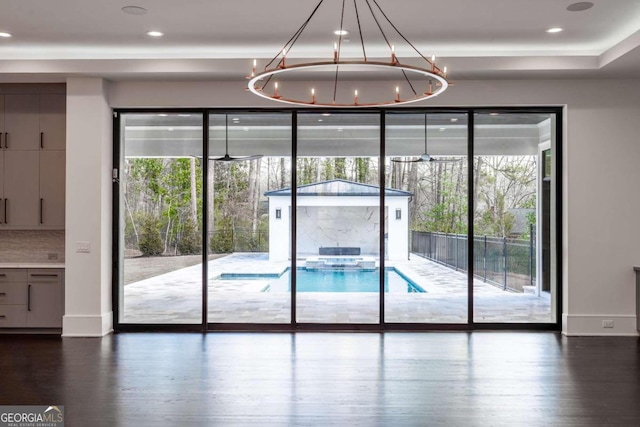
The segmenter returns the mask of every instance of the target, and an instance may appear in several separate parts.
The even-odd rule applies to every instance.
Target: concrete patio
[[[268,255],[261,253],[235,253],[209,262],[208,296],[209,300],[208,322],[213,323],[290,323],[290,292],[262,292],[270,280],[219,280],[220,275],[225,273],[280,274],[289,266],[288,262],[275,263],[268,261]],[[424,289],[427,293],[385,293],[385,321],[389,323],[467,323],[467,273],[459,272],[412,254],[409,261],[386,262],[386,267],[393,267]],[[201,323],[201,291],[202,265],[198,264],[129,284],[124,287],[124,300],[120,323],[143,323],[178,324]],[[378,294],[361,292],[338,293],[324,292],[298,292],[297,297],[297,322],[302,323],[379,323]],[[475,306],[475,322],[553,323],[549,294],[540,296],[507,292],[477,279],[474,282]]]

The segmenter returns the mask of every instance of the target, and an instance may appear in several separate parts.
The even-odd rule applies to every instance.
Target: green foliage
[[[180,254],[187,255],[200,254],[202,246],[201,241],[201,236],[200,231],[195,225],[191,219],[188,219],[184,225],[181,236],[177,243],[177,248]]]
[[[160,232],[161,223],[157,219],[151,216],[147,216],[143,221],[141,227],[139,249],[142,253],[143,256],[153,256],[162,255],[164,248]]]
[[[212,253],[217,254],[229,253],[233,252],[233,247],[234,237],[232,223],[229,217],[221,219],[217,224],[217,227],[210,238],[209,243],[210,249]]]

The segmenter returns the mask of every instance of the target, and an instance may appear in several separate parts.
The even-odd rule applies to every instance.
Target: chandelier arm
[[[265,67],[266,70],[278,57],[282,53],[284,49],[288,47],[292,47],[295,42],[300,35],[304,30],[317,11],[320,6],[325,0],[320,0],[308,18],[294,34],[285,44],[282,49],[280,49],[276,55]],[[292,39],[294,42],[292,43]],[[289,46],[290,43],[292,44]]]
[[[339,39],[338,43],[337,56],[337,61],[339,64],[341,50],[342,38],[344,18],[345,6],[346,0],[342,0],[342,4]],[[334,84],[333,103],[336,104],[337,88],[338,81],[339,75],[339,65],[336,65],[336,70],[334,80]]]
[[[365,62],[367,61],[367,57],[365,49],[365,45],[362,32],[359,16],[357,4],[357,0],[354,0],[354,5],[356,16],[358,27],[361,43],[363,53],[363,57]]]
[[[392,49],[391,45],[374,12],[369,1],[370,0],[365,0],[370,10],[371,14],[379,29],[383,37],[389,48],[390,49]]]
[[[406,73],[405,69],[401,70],[403,75],[405,79],[409,85],[414,95],[417,95],[417,93],[414,87]]]
[[[379,10],[386,20],[391,26],[410,47],[421,57],[428,63],[433,67],[437,68],[439,71],[439,68],[421,53],[408,39],[404,36],[387,16],[376,0],[372,0],[376,5]]]

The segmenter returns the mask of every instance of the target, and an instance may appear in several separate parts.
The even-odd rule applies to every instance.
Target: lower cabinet
[[[0,269],[0,328],[62,328],[64,293],[64,270],[60,269]]]

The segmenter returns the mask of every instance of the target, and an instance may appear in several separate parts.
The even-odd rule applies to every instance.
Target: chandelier
[[[426,57],[409,41],[391,21],[376,0],[353,0],[353,9],[347,9],[347,0],[342,0],[339,29],[333,32],[338,37],[333,46],[333,52],[327,58],[309,62],[294,62],[290,53],[324,1],[320,0],[306,20],[260,72],[255,58],[247,87],[254,94],[273,101],[302,106],[339,107],[377,107],[407,104],[432,98],[444,92],[449,85],[447,78],[447,67],[440,68],[436,63],[436,56]],[[360,43],[355,46],[361,53],[361,59],[343,58],[349,32],[345,28],[345,10],[353,15]],[[369,98],[357,86],[365,86],[366,78],[376,73],[386,82],[392,82],[386,90],[377,82],[376,95],[383,99]],[[366,53],[374,34],[382,43],[387,59],[370,59]],[[308,88],[304,99],[300,94],[299,84],[289,84],[298,88],[287,91],[285,85],[297,81],[314,80],[314,86]],[[411,59],[412,63],[400,61],[394,41],[407,51],[416,53]],[[364,22],[370,22],[373,30],[365,31]],[[322,92],[316,88],[321,82],[325,85]],[[365,43],[365,33],[369,42]],[[347,47],[353,51],[352,44]]]

